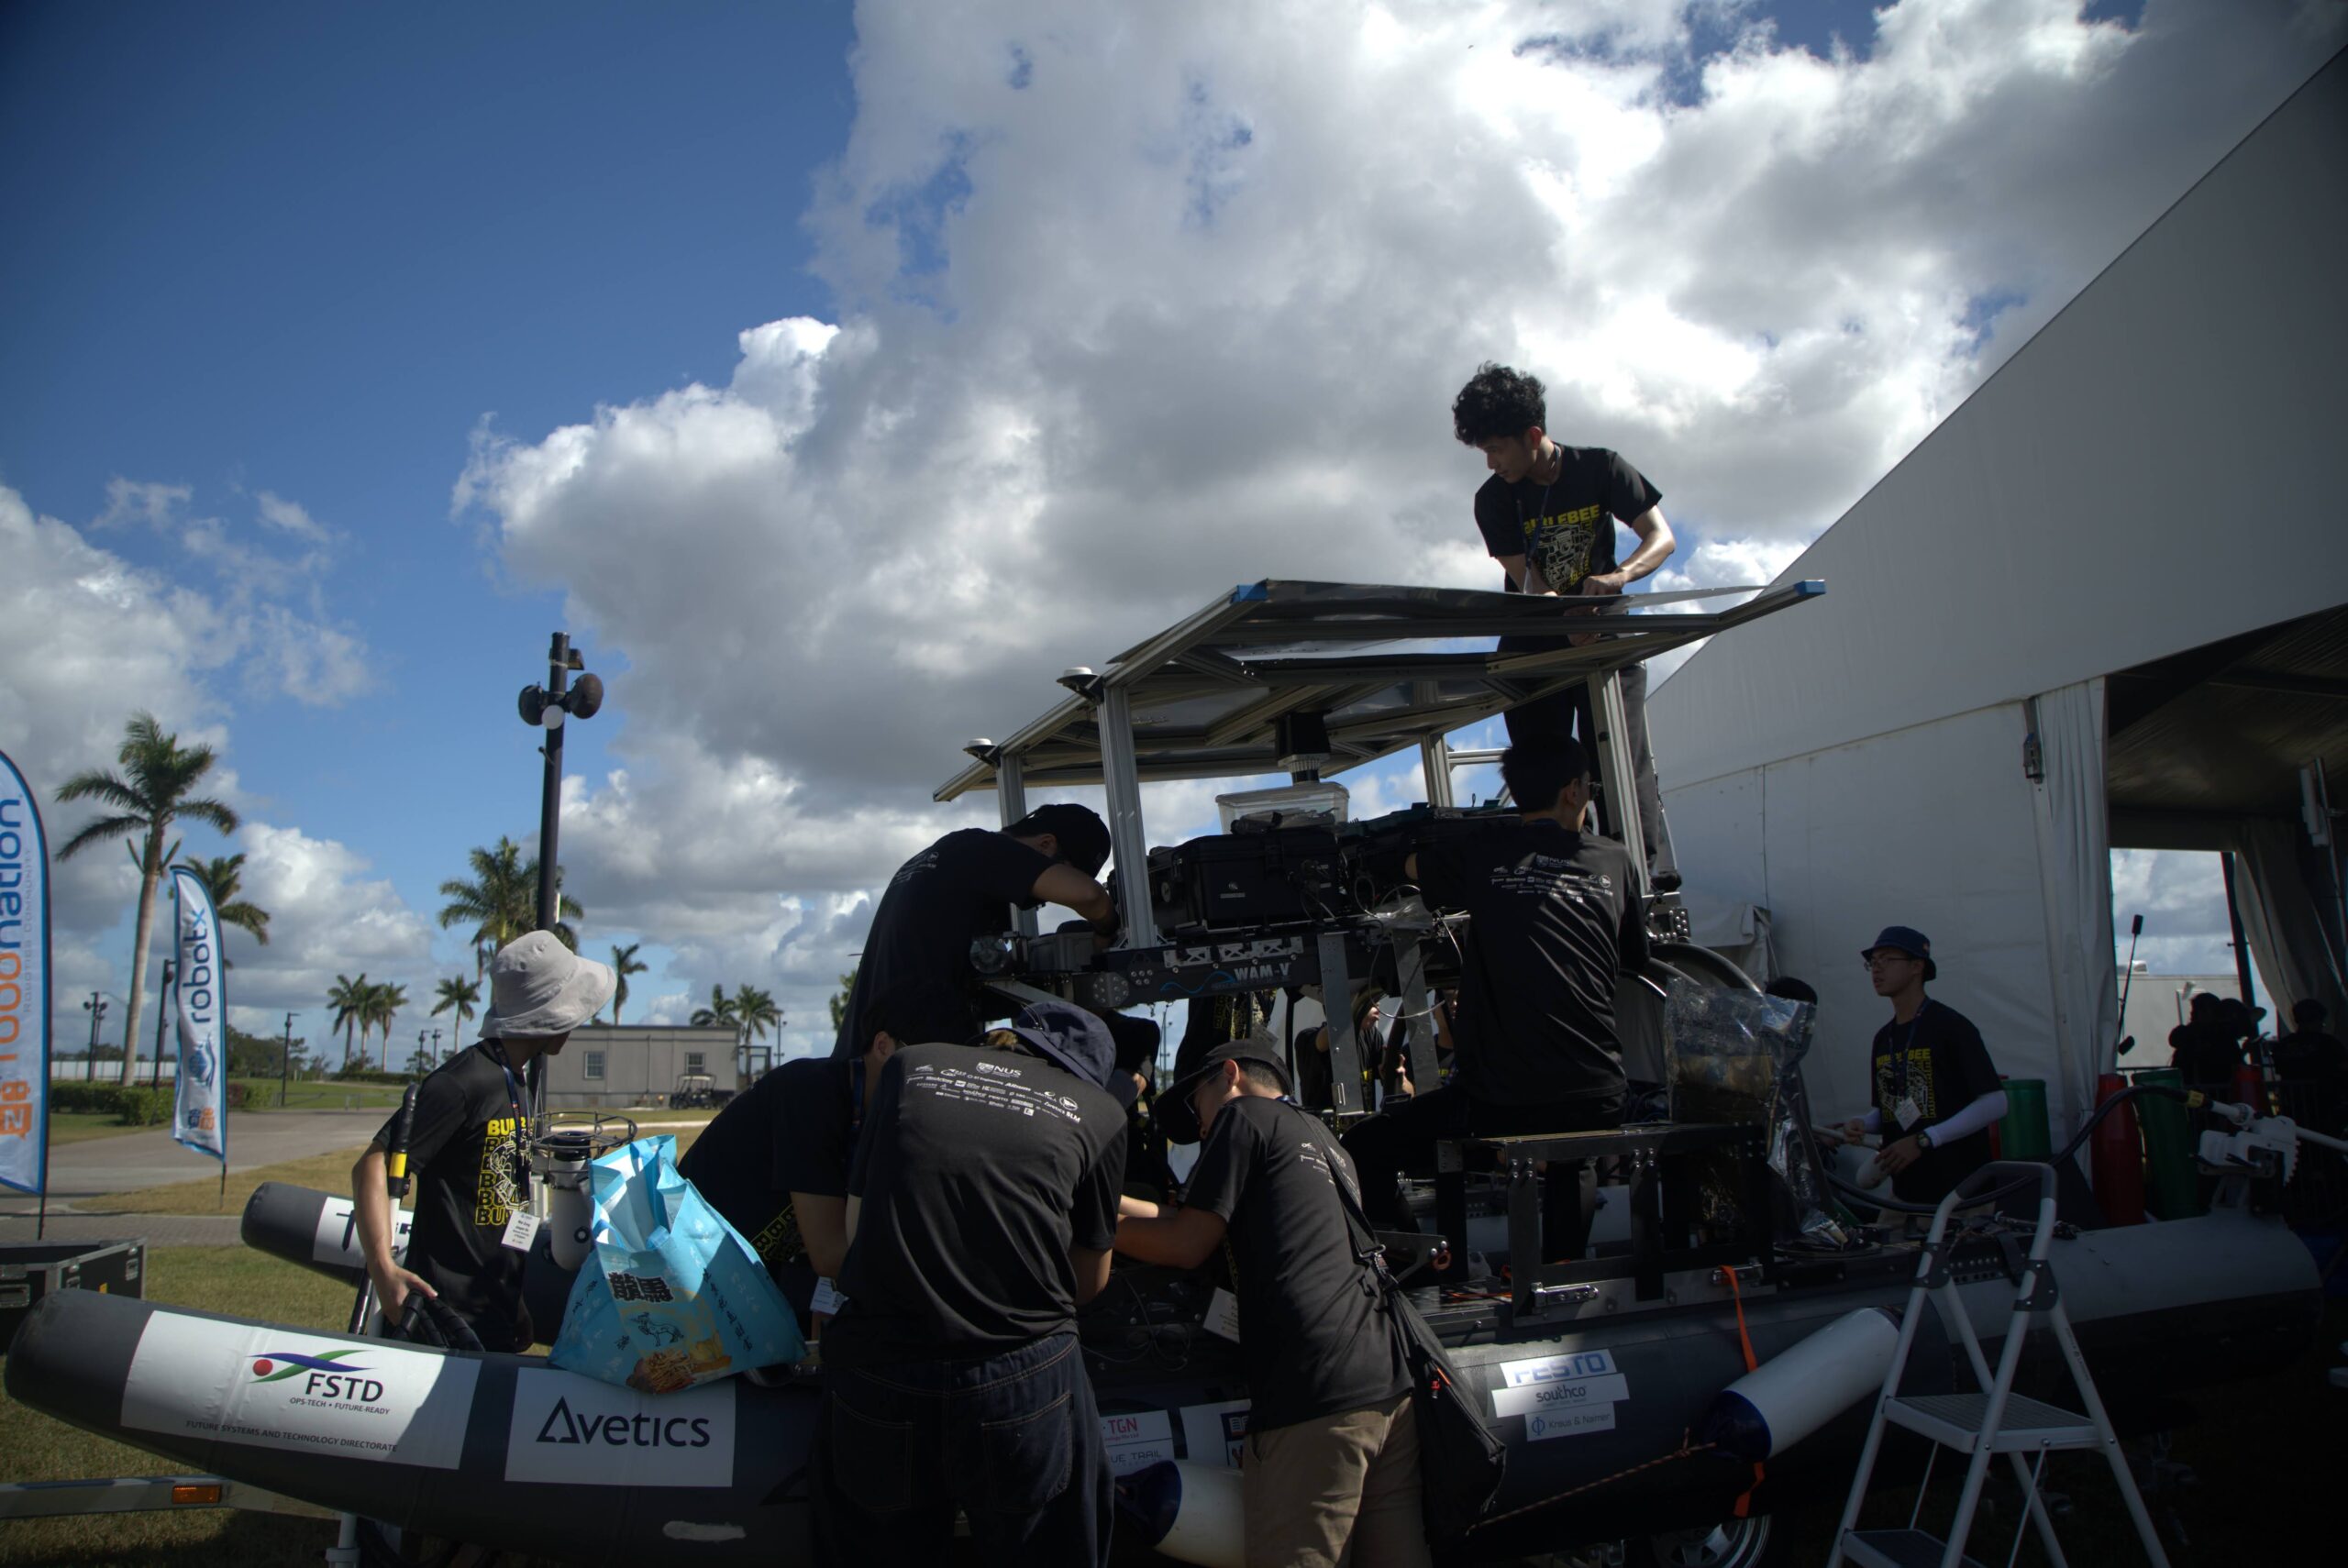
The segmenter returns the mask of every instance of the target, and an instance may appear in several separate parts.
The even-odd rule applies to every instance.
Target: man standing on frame
[[[1547,434],[1545,387],[1538,378],[1486,361],[1456,396],[1452,408],[1456,439],[1481,451],[1492,476],[1475,493],[1474,520],[1490,553],[1504,568],[1504,591],[1571,596],[1611,596],[1660,569],[1675,551],[1676,539],[1659,507],[1660,491],[1621,455],[1608,448],[1560,447]],[[1619,673],[1627,740],[1642,820],[1643,845],[1656,891],[1669,892],[1679,887],[1645,723],[1646,679],[1643,665],[1633,664]],[[1562,691],[1521,704],[1504,716],[1511,744],[1575,735],[1585,748],[1595,747],[1595,725],[1589,689],[1578,682]],[[1500,652],[1537,652],[1596,640],[1593,630],[1556,636],[1512,635],[1500,639]],[[1628,559],[1616,563],[1616,523],[1634,533],[1639,543]],[[1600,801],[1602,831],[1617,838],[1623,836],[1613,801]]]

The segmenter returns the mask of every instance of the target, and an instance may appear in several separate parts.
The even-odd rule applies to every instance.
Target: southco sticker
[[[455,1469],[460,1460],[480,1364],[379,1342],[328,1340],[270,1326],[210,1321],[158,1311],[149,1320],[132,1360],[125,1389],[122,1421],[128,1428],[299,1452],[380,1459],[434,1468]]]
[[[735,1386],[732,1380],[653,1396],[558,1370],[522,1369],[517,1373],[505,1468],[508,1482],[726,1487],[733,1483],[736,1433]]]

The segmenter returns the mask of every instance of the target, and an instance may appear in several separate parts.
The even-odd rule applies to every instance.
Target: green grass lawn
[[[122,1124],[112,1112],[75,1112],[51,1111],[49,1118],[49,1136],[52,1146],[139,1132],[144,1129]]]
[[[294,1080],[287,1086],[276,1078],[241,1077],[231,1080],[245,1085],[249,1095],[245,1110],[256,1113],[289,1110],[392,1109],[398,1105],[404,1086],[365,1083],[339,1083],[329,1080]],[[287,1096],[282,1106],[280,1101],[281,1092]]]

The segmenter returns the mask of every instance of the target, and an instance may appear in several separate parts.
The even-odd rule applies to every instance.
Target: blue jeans
[[[937,1568],[950,1550],[956,1507],[964,1512],[980,1561],[1028,1568],[1098,1568],[1109,1559],[1113,1478],[1101,1438],[1095,1401],[1074,1332],[979,1359],[828,1370],[829,1393],[818,1441],[820,1532],[835,1562]]]

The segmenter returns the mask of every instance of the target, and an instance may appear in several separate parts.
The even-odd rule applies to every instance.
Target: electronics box
[[[138,1297],[143,1297],[144,1238],[118,1241],[0,1242],[0,1351],[5,1353],[31,1308],[46,1296],[76,1288]]]
[[[1216,797],[1223,833],[1230,834],[1241,821],[1252,821],[1277,827],[1294,820],[1301,823],[1328,826],[1342,825],[1346,822],[1349,795],[1345,786],[1333,782],[1313,782],[1220,795]]]
[[[1156,849],[1149,854],[1152,891],[1159,926],[1170,932],[1274,925],[1329,918],[1335,914],[1340,883],[1339,853],[1335,834],[1326,826],[1271,829],[1195,839],[1179,846]]]

